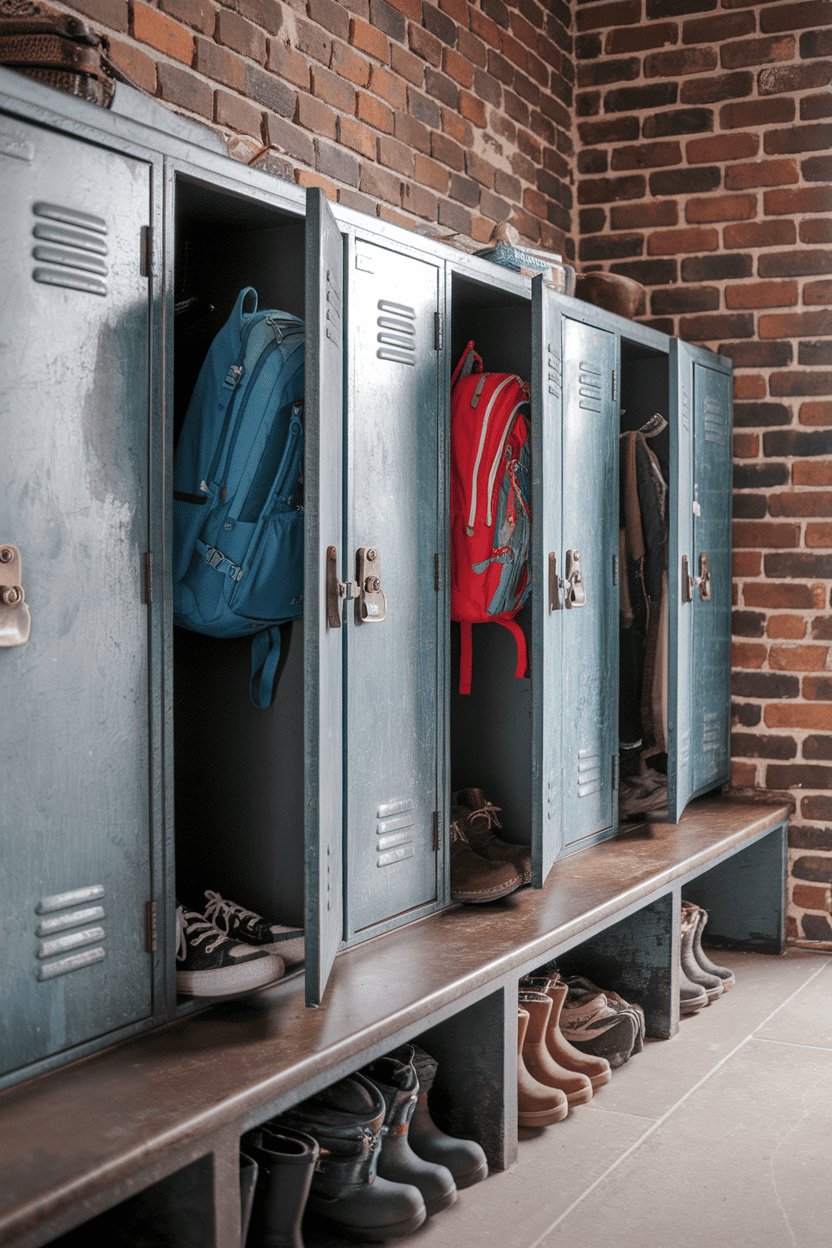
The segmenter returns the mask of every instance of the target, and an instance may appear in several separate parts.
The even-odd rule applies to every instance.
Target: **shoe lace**
[[[236,919],[239,925],[248,920],[260,918],[255,912],[247,909],[236,903],[223,899],[220,894],[211,890],[206,890],[205,895],[209,900],[204,913],[206,919],[210,920],[219,929],[221,922],[226,934],[230,929],[232,920]]]
[[[468,839],[458,821],[453,819],[450,823],[450,842],[453,843],[457,842],[468,843]]]
[[[179,913],[180,920],[176,956],[177,960],[182,961],[186,959],[188,946],[195,947],[201,944],[207,937],[212,936],[216,938],[213,942],[205,945],[206,952],[212,952],[223,943],[232,943],[226,935],[211,922],[197,912],[189,912],[180,907]],[[195,932],[200,933],[194,937]]]
[[[468,820],[472,822],[480,816],[484,816],[487,821],[486,831],[492,831],[493,827],[501,828],[502,826],[497,816],[497,812],[502,809],[497,807],[493,803],[486,801],[482,806],[471,812]]]

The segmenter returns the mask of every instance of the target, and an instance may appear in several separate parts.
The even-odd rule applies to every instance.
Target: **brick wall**
[[[790,831],[790,937],[832,943],[832,615],[832,256],[832,156],[832,7],[829,0],[437,0],[77,0],[51,6],[80,14],[110,35],[114,58],[141,87],[171,107],[213,125],[226,136],[231,154],[303,184],[321,184],[331,198],[410,227],[428,224],[484,243],[496,221],[511,218],[527,240],[571,254],[577,237],[580,265],[630,274],[648,286],[648,322],[732,356],[736,367],[733,783],[740,790],[791,792],[798,806]]]
[[[230,154],[247,163],[258,156],[271,171],[305,185],[321,185],[331,199],[409,227],[425,221],[484,244],[496,223],[510,218],[526,239],[560,252],[571,227],[573,61],[569,6],[566,0],[438,0],[185,0],[78,0],[65,4],[45,0],[51,7],[80,14],[110,37],[113,59],[140,87],[180,112],[213,125],[228,137]]]
[[[807,941],[829,941],[832,873],[832,435],[832,221],[832,93],[832,7],[827,0],[751,3],[746,0],[578,0],[575,7],[578,253],[583,265],[628,274],[649,286],[647,320],[657,328],[709,346],[733,358],[735,367],[733,782],[740,789],[790,790],[798,805],[790,831],[790,936]]]

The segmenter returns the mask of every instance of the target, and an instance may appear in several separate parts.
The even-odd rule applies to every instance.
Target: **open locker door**
[[[561,709],[564,850],[571,853],[610,833],[617,824],[618,692],[618,589],[616,573],[618,530],[619,424],[616,382],[618,347],[615,333],[563,314],[561,318],[562,370],[561,460],[562,548],[558,574],[562,581],[562,674],[557,693]]]
[[[692,359],[694,436],[693,441],[693,542],[692,669],[696,692],[694,711],[694,742],[692,752],[693,794],[704,792],[728,781],[730,772],[729,743],[730,732],[731,544],[732,444],[732,378],[730,361],[699,348],[686,347]]]
[[[677,824],[694,790],[692,739],[694,713],[692,640],[693,634],[692,586],[694,546],[693,447],[693,362],[690,347],[674,338],[670,344],[670,454],[668,576],[669,622],[668,653],[668,822]]]
[[[342,662],[341,601],[338,594],[342,558],[343,400],[343,239],[327,203],[319,188],[307,189],[306,244],[306,367],[304,501],[305,515],[304,657],[305,671],[305,895],[306,1003],[318,1006],[343,935]],[[334,600],[328,602],[327,588],[335,584]]]
[[[532,525],[531,565],[533,578],[530,664],[533,675],[532,688],[532,886],[541,888],[562,848],[562,808],[561,761],[562,708],[559,694],[561,663],[563,601],[558,585],[561,568],[561,472],[560,459],[562,390],[561,313],[541,275],[532,281],[531,491]]]

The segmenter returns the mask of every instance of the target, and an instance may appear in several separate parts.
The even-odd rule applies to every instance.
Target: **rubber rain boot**
[[[449,1136],[435,1124],[428,1105],[428,1099],[438,1067],[436,1060],[417,1046],[403,1046],[395,1051],[394,1056],[399,1056],[408,1047],[413,1048],[413,1063],[418,1079],[418,1099],[411,1119],[408,1138],[413,1151],[424,1160],[445,1166],[450,1170],[458,1190],[472,1186],[487,1177],[489,1168],[484,1150],[476,1141]]]
[[[694,956],[693,945],[695,933],[699,922],[698,912],[688,903],[682,901],[681,922],[680,959],[682,968],[688,980],[703,987],[707,993],[709,1004],[722,994],[724,987],[722,979],[702,969]]]
[[[524,1008],[518,1008],[518,1125],[525,1127],[537,1127],[549,1125],[562,1120],[568,1115],[569,1109],[565,1094],[558,1089],[546,1086],[540,1083],[530,1075],[523,1060],[523,1046],[529,1021],[529,1014]]]
[[[611,1081],[611,1064],[605,1057],[584,1053],[573,1046],[564,1036],[560,1026],[561,1013],[568,993],[568,986],[560,978],[538,977],[526,977],[521,983],[545,992],[552,1001],[552,1009],[546,1034],[547,1047],[553,1059],[568,1070],[583,1074],[589,1078],[594,1092]]]
[[[702,943],[704,928],[708,920],[708,912],[701,907],[694,907],[698,912],[698,922],[694,931],[693,950],[696,961],[703,970],[720,978],[723,984],[723,990],[727,991],[736,982],[734,974],[730,969],[716,964],[708,957],[703,948]]]
[[[308,1135],[285,1126],[267,1123],[243,1136],[244,1151],[256,1164],[258,1173],[248,1239],[248,1248],[303,1248],[301,1224],[320,1150],[317,1141]]]
[[[522,1051],[523,1061],[529,1074],[539,1082],[563,1092],[570,1107],[588,1103],[592,1099],[593,1091],[591,1081],[586,1075],[568,1070],[553,1059],[546,1044],[546,1035],[553,1004],[549,996],[545,993],[530,990],[519,993],[519,1005],[530,1015]]]

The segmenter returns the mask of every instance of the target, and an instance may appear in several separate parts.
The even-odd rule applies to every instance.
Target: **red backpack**
[[[497,622],[510,630],[516,639],[518,655],[515,677],[524,677],[528,665],[525,634],[514,618],[531,591],[528,560],[530,535],[528,407],[530,386],[514,374],[486,373],[471,341],[452,375],[450,502],[451,528],[451,618],[461,624],[460,693],[470,693],[472,661],[472,623]]]

